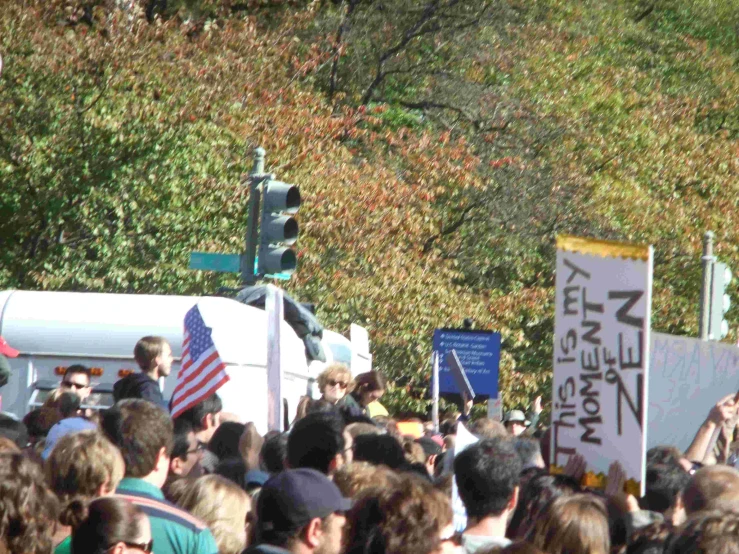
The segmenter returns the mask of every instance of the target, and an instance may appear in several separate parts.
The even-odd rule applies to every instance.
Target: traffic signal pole
[[[254,285],[257,279],[255,272],[255,262],[258,244],[258,238],[260,210],[260,184],[266,176],[264,174],[265,158],[266,152],[263,148],[259,147],[254,150],[254,164],[248,179],[249,189],[249,208],[246,237],[245,236],[246,247],[241,276],[242,282],[246,285]]]
[[[704,234],[703,245],[702,267],[703,269],[700,308],[699,331],[700,340],[709,341],[709,331],[711,312],[711,285],[713,266],[715,259],[713,255],[713,234],[710,230]]]

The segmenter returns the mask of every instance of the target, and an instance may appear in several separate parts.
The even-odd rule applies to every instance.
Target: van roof
[[[187,311],[197,303],[206,324],[213,329],[213,338],[223,361],[228,364],[266,366],[267,316],[264,311],[227,298],[123,294],[33,291],[0,291],[0,334],[23,355],[48,355],[84,358],[114,358],[132,359],[134,345],[143,336],[156,335],[165,337],[171,345],[175,358],[181,357],[184,317]],[[307,371],[303,343],[287,323],[283,322],[282,329],[283,357],[290,360],[291,372],[300,373]],[[301,358],[304,365],[300,368],[294,366]]]

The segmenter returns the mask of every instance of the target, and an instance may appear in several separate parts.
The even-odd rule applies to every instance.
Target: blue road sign
[[[454,329],[435,329],[433,340],[433,349],[439,353],[439,393],[460,393],[451,372],[447,359],[447,355],[451,350],[455,350],[471,386],[477,396],[487,396],[493,398],[498,396],[498,382],[501,342],[501,337],[500,333],[489,331],[469,331]]]
[[[241,256],[237,254],[207,253],[203,252],[190,252],[190,258],[189,269],[222,272],[236,273],[240,272]]]

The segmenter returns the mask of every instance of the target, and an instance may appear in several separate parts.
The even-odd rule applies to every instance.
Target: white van
[[[133,357],[134,344],[144,335],[164,336],[171,344],[175,360],[170,377],[160,383],[165,398],[169,399],[175,386],[182,348],[184,315],[197,303],[206,324],[212,328],[214,340],[231,380],[218,391],[226,411],[235,413],[245,421],[253,421],[262,434],[267,431],[267,324],[265,311],[223,297],[202,297],[92,293],[17,291],[0,291],[0,333],[12,347],[20,351],[19,357],[10,360],[12,371],[8,384],[0,390],[2,410],[20,417],[43,402],[45,396],[59,384],[65,368],[77,362],[93,368],[93,391],[88,406],[98,408],[112,405],[112,384],[131,371],[139,371]],[[284,398],[287,403],[289,420],[293,419],[299,398],[311,389],[311,384],[325,365],[314,362],[308,365],[303,342],[284,321],[281,329]],[[323,342],[328,364],[334,360],[351,363],[351,342],[337,333],[325,330]]]

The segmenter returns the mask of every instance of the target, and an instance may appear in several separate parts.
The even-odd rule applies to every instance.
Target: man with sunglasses
[[[91,369],[81,364],[75,364],[66,368],[60,387],[66,392],[73,392],[79,397],[82,404],[88,398],[91,393]]]

